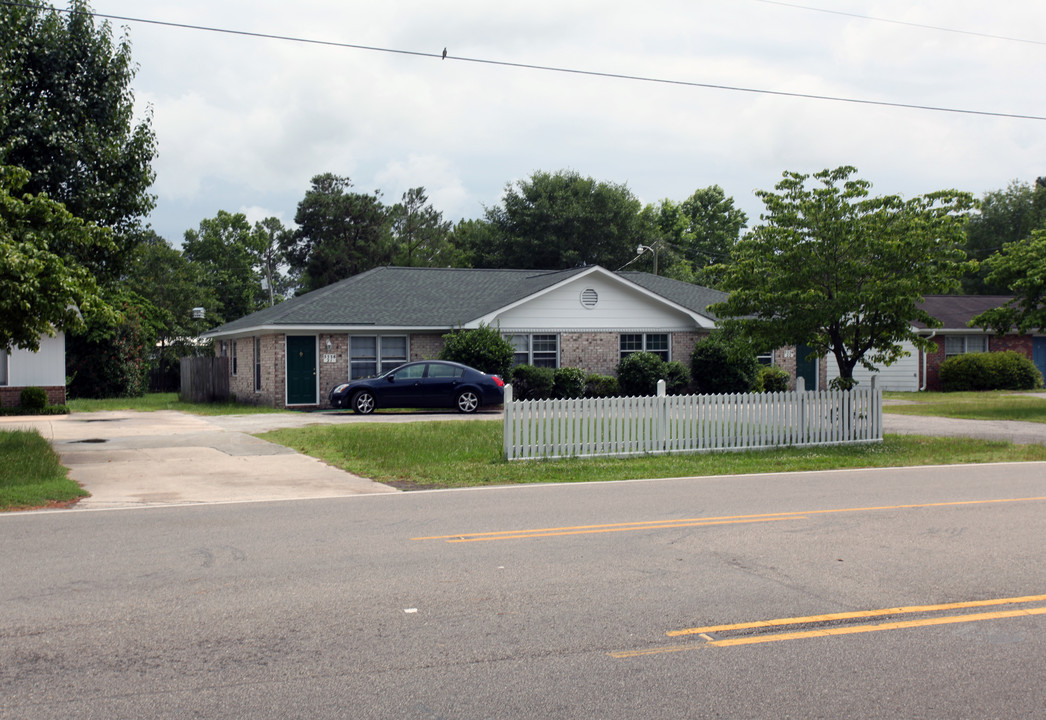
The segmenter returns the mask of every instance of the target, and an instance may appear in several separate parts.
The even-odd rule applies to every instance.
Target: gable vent
[[[587,309],[593,309],[597,304],[599,299],[597,291],[590,288],[582,291],[580,298],[581,305]]]

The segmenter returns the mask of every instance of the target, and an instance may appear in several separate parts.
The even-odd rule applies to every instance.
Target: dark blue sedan
[[[501,404],[504,400],[504,383],[501,377],[485,373],[465,365],[447,361],[421,361],[405,364],[376,377],[356,380],[338,385],[331,390],[329,397],[331,406],[335,408],[350,408],[358,414],[368,414],[379,408],[454,408],[463,413],[474,413],[481,407]]]

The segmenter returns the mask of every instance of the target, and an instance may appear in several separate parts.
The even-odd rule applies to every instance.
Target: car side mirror
[[[388,376],[387,377],[387,382],[391,383],[395,381],[395,377],[394,375],[390,375]]]

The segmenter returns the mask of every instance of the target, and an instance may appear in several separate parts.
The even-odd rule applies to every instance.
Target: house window
[[[236,377],[238,368],[237,365],[237,341],[233,340],[231,343],[231,374]]]
[[[513,365],[531,365],[539,367],[558,368],[559,364],[558,345],[558,335],[552,334],[522,334],[505,336],[514,349]]]
[[[0,386],[6,386],[9,384],[8,357],[8,351],[0,349]]]
[[[259,336],[254,336],[254,388],[255,392],[261,392],[261,340]]]
[[[349,360],[350,380],[374,376],[390,371],[407,362],[408,356],[407,336],[350,336],[349,347]]]
[[[771,351],[765,353],[761,353],[756,356],[757,361],[760,365],[771,366],[774,364],[773,359],[773,352]]]
[[[670,360],[669,337],[668,333],[653,333],[649,334],[620,334],[619,355],[621,360],[632,353],[644,351],[657,355],[666,362]]]
[[[945,337],[945,358],[957,355],[972,353],[983,353],[988,351],[988,337],[985,335],[949,335]]]

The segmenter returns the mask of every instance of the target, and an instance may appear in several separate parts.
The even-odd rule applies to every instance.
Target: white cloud
[[[720,183],[754,219],[760,209],[752,190],[772,187],[784,170],[812,171],[852,163],[883,193],[914,194],[953,185],[979,194],[1015,179],[1033,180],[1046,153],[1045,123],[822,101],[562,73],[453,60],[460,57],[573,68],[686,82],[1046,116],[1040,97],[1041,46],[883,23],[744,0],[650,0],[641,4],[539,0],[523,5],[464,0],[361,3],[184,0],[176,5],[146,5],[130,0],[94,0],[99,12],[436,54],[447,46],[450,60],[134,24],[130,26],[134,57],[141,67],[134,85],[139,103],[152,103],[158,140],[156,221],[167,236],[198,224],[202,208],[265,207],[268,214],[291,218],[313,175],[327,171],[350,176],[363,191],[380,188],[392,203],[409,187],[423,186],[446,217],[475,217],[499,198],[505,185],[536,170],[571,168],[607,181],[626,183],[644,200],[682,199],[699,187]],[[1009,2],[1005,12],[973,0],[875,1],[839,0],[832,10],[1036,39],[1046,36],[1046,5],[1028,0]]]

